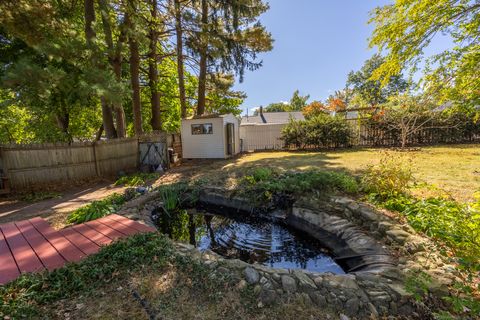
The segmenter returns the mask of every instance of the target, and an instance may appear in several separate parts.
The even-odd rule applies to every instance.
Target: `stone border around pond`
[[[290,297],[300,298],[306,303],[313,303],[322,308],[328,308],[355,318],[362,319],[369,317],[400,315],[415,318],[422,318],[429,312],[422,304],[414,302],[411,294],[405,290],[405,270],[423,270],[425,257],[432,254],[427,252],[429,245],[428,241],[417,235],[413,229],[407,225],[402,225],[366,204],[345,197],[317,198],[299,199],[286,216],[274,215],[273,219],[284,219],[291,225],[307,232],[323,241],[340,237],[345,243],[340,244],[330,243],[330,248],[337,246],[336,256],[347,254],[357,255],[370,254],[367,263],[370,267],[356,269],[344,275],[310,272],[301,270],[277,269],[255,264],[249,264],[237,259],[226,259],[210,251],[202,253],[190,245],[175,243],[179,252],[197,257],[212,268],[222,272],[236,272],[241,279],[238,284],[239,288],[250,284],[261,305],[269,305]],[[244,199],[224,197],[220,188],[210,188],[201,194],[200,201],[214,205],[227,207],[250,214],[254,212],[254,208],[250,202]],[[135,204],[125,206],[119,213],[129,217],[143,220],[153,226],[150,217],[152,210],[161,205],[156,192],[135,199]],[[449,269],[451,277],[447,279],[441,278],[440,285],[434,285],[440,294],[445,294],[445,286],[455,279],[451,266],[444,264],[439,258],[430,263],[433,270],[443,274]],[[389,248],[373,238],[382,240],[392,247],[401,245],[405,252],[417,258],[419,262],[401,258],[397,261],[390,254]],[[319,230],[331,233],[333,237],[325,238],[318,234]],[[342,246],[351,249],[342,253]]]

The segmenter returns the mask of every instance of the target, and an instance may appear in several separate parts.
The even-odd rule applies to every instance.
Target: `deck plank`
[[[40,259],[43,265],[49,270],[53,270],[57,268],[61,267],[65,264],[65,260],[51,244],[41,235],[29,221],[24,220],[24,221],[15,222],[15,224],[21,232],[32,248]]]
[[[112,214],[107,217],[109,217],[129,227],[137,230],[141,232],[155,232],[156,230],[155,228],[145,225],[139,222],[134,221],[125,217],[116,214]]]
[[[95,230],[84,224],[79,224],[81,225],[76,225],[72,227],[73,229],[81,234],[98,245],[98,246],[102,246],[110,244],[113,240],[109,238],[100,233]]]
[[[101,223],[97,220],[93,220],[86,223],[84,224],[92,228],[101,233],[107,237],[113,240],[115,240],[123,237],[125,235],[118,231],[102,223]]]
[[[20,274],[19,270],[12,254],[1,229],[0,230],[0,262],[1,260],[0,267],[0,285],[5,284],[17,278]]]
[[[0,226],[19,269],[20,273],[27,272],[33,272],[38,271],[44,269],[43,265],[27,241],[24,237],[21,232],[14,223],[8,223]]]
[[[50,226],[46,221],[40,218],[34,218],[29,220],[34,226],[52,245],[62,256],[66,261],[71,262],[76,262],[82,259],[86,255],[76,247],[62,235],[57,231]]]
[[[97,244],[90,240],[80,233],[78,232],[74,229],[70,227],[71,228],[66,228],[58,231],[84,253],[88,255],[96,253],[100,250],[100,248]]]
[[[97,220],[97,221],[110,227],[118,231],[127,236],[135,234],[139,232],[139,231],[124,224],[108,216],[106,216],[102,218]]]

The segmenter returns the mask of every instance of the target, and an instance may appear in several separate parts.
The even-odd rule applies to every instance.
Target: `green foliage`
[[[285,146],[293,146],[298,149],[307,148],[320,148],[343,147],[350,146],[353,134],[352,130],[344,118],[338,117],[332,117],[326,114],[321,114],[314,117],[301,121],[291,120],[282,130],[282,138],[285,142]]]
[[[144,185],[149,181],[157,179],[160,175],[159,173],[136,173],[129,175],[123,176],[116,180],[117,181],[113,184],[116,186],[126,186],[131,187],[140,186]]]
[[[165,236],[157,233],[135,235],[123,240],[118,241],[104,248],[97,254],[88,257],[80,263],[70,264],[55,271],[30,274],[25,274],[16,280],[4,286],[0,286],[0,316],[14,318],[34,318],[41,317],[40,307],[51,304],[56,301],[80,294],[86,295],[107,283],[116,279],[120,279],[130,273],[134,273],[148,266],[159,268],[163,267],[170,261],[175,261],[173,248]]]
[[[348,75],[347,84],[346,83],[347,88],[351,88],[353,93],[357,98],[356,102],[363,106],[376,106],[387,101],[388,97],[404,92],[409,86],[408,82],[404,80],[401,74],[390,76],[386,86],[382,86],[381,80],[372,80],[372,75],[378,67],[384,63],[384,59],[380,55],[376,54],[373,57],[366,61],[360,71],[355,72],[351,71]]]
[[[427,59],[424,78],[427,89],[445,101],[457,101],[477,106],[480,102],[478,92],[480,78],[478,73],[479,65],[479,48],[478,38],[480,34],[479,22],[480,8],[477,1],[455,0],[398,0],[393,3],[377,8],[372,12],[370,22],[375,28],[370,39],[370,46],[377,46],[379,51],[388,55],[372,76],[376,79],[382,79],[385,84],[390,76],[399,74],[403,69],[410,68],[415,72],[424,61],[424,52],[436,35],[446,36],[452,40],[453,46]]]
[[[480,193],[476,192],[475,201],[471,203],[459,203],[455,201],[443,198],[431,198],[419,200],[407,195],[395,195],[383,200],[376,199],[377,203],[390,210],[399,212],[406,217],[409,224],[416,230],[424,233],[428,236],[439,242],[442,246],[446,245],[453,253],[453,257],[445,250],[440,251],[457,261],[460,271],[463,277],[462,281],[456,281],[450,290],[451,294],[442,298],[451,304],[453,313],[463,315],[467,314],[476,315],[480,314],[480,302],[476,297],[475,289],[478,293],[480,287],[474,288],[478,284],[477,280],[480,269]],[[423,273],[416,273],[406,279],[406,289],[414,294],[415,299],[420,300],[426,297],[428,286],[432,280]],[[439,319],[457,319],[446,311],[438,312]]]
[[[272,103],[263,108],[263,112],[284,112],[301,111],[305,107],[310,96],[306,95],[304,96],[300,95],[299,90],[295,90],[292,97],[289,102],[284,102]],[[258,109],[254,111],[254,115],[258,115],[259,110]]]
[[[258,202],[270,201],[275,194],[279,194],[302,195],[310,192],[323,194],[338,191],[344,192],[352,194],[358,192],[359,188],[357,181],[351,176],[344,173],[329,171],[312,170],[297,172],[290,171],[284,172],[275,171],[269,168],[256,168],[250,174],[246,175],[241,183],[241,189],[244,194]]]
[[[76,224],[86,222],[92,220],[94,220],[107,215],[113,213],[118,210],[125,201],[125,196],[115,193],[101,200],[96,200],[89,204],[79,208],[75,210],[67,217],[67,222]]]
[[[414,181],[412,165],[412,160],[406,157],[386,152],[378,164],[367,166],[366,170],[362,177],[362,188],[371,195],[382,198],[388,198],[396,195],[405,194]]]
[[[49,199],[61,198],[63,194],[56,192],[33,192],[24,195],[20,198],[22,201],[31,202],[31,203]]]
[[[457,256],[460,257],[460,263],[465,267],[476,270],[480,270],[480,195],[477,193],[475,202],[462,204],[455,201],[441,198],[432,198],[420,200],[404,195],[400,195],[386,199],[382,204],[385,208],[401,212],[407,219],[410,225],[415,229],[424,233],[430,237],[440,240],[451,248],[455,250]]]
[[[416,301],[420,301],[427,295],[429,291],[428,289],[432,282],[432,279],[430,275],[423,271],[414,270],[410,270],[406,276],[405,284],[405,288],[407,292],[411,293]]]

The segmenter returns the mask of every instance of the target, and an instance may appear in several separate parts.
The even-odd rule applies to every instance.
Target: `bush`
[[[414,181],[411,159],[396,155],[386,152],[380,160],[379,164],[373,165],[369,165],[362,177],[362,188],[371,195],[386,198],[399,194],[403,194],[406,193],[408,188]]]
[[[338,117],[332,117],[325,114],[321,114],[306,120],[300,121],[291,120],[289,124],[282,129],[282,138],[285,142],[286,146],[293,146],[298,149],[307,148],[328,148],[347,147],[351,145],[353,134],[352,130],[345,119]]]
[[[81,223],[100,218],[109,214],[113,213],[118,210],[125,201],[125,196],[115,193],[101,200],[97,200],[85,206],[79,208],[75,210],[67,217],[67,222],[76,224]]]

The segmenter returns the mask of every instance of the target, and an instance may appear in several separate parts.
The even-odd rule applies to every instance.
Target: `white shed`
[[[181,125],[182,157],[186,159],[193,159],[198,158],[202,159],[209,158],[219,158],[224,159],[234,156],[240,152],[239,119],[232,114],[220,115],[204,115],[182,120]]]

